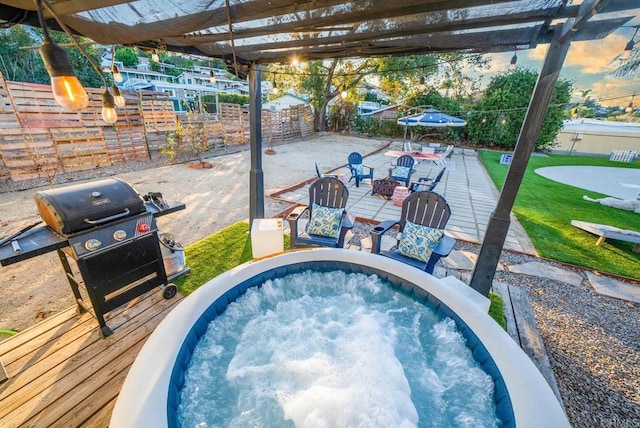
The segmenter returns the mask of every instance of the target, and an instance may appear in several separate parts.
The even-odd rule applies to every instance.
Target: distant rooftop
[[[608,121],[591,119],[574,119],[565,121],[563,125],[563,130],[571,132],[598,132],[621,133],[636,133],[640,134],[640,124],[636,123]]]

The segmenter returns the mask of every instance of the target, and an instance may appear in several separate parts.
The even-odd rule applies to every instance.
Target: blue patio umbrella
[[[404,117],[397,120],[397,124],[403,126],[413,126],[436,127],[459,127],[466,126],[467,122],[464,120],[441,112],[441,111],[431,108],[427,108],[423,112]]]

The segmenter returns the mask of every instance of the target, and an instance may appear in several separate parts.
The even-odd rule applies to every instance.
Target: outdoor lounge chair
[[[408,155],[401,155],[397,160],[396,165],[389,169],[389,177],[401,182],[403,182],[406,187],[409,187],[411,175],[416,171],[413,168],[414,162],[415,162],[412,156]]]
[[[440,171],[435,178],[431,179],[427,177],[422,177],[418,178],[418,181],[413,183],[408,187],[411,192],[420,191],[433,191],[442,178],[447,167],[443,167]]]
[[[355,179],[356,187],[359,187],[360,182],[364,179],[369,179],[373,181],[374,168],[370,166],[363,164],[363,159],[361,154],[357,152],[352,152],[348,157],[348,163],[351,174],[349,181]]]
[[[440,258],[448,256],[455,244],[454,239],[444,235],[443,230],[447,223],[451,213],[449,205],[441,195],[431,192],[418,191],[411,194],[403,201],[401,213],[399,221],[384,221],[371,230],[372,246],[371,253],[378,254],[397,260],[432,274],[435,266]],[[381,240],[383,235],[396,225],[399,227],[397,246],[388,251],[381,251]]]
[[[341,181],[333,177],[322,177],[312,183],[309,189],[309,205],[295,208],[286,218],[291,231],[290,246],[294,248],[301,244],[343,248],[346,232],[353,227],[354,219],[346,213],[345,209],[349,194],[348,189]],[[305,227],[300,229],[297,224],[306,211],[308,215],[308,221]]]
[[[338,178],[338,174],[329,174],[321,173],[318,165],[316,161],[315,163],[315,167],[316,173],[318,178],[329,177]]]

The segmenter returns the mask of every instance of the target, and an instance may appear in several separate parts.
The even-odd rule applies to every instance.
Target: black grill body
[[[70,246],[63,250],[63,256],[75,259],[104,338],[112,333],[104,319],[104,314],[141,295],[156,287],[167,285],[168,281],[163,262],[155,219],[152,214],[145,212],[134,216],[106,223],[100,226],[69,236]],[[68,264],[63,261],[63,265],[75,294],[80,284],[73,276]]]
[[[60,235],[66,235],[79,232],[118,219],[146,212],[144,202],[138,194],[129,184],[122,180],[114,178],[101,180],[38,192],[33,196],[41,216],[47,225]]]
[[[167,204],[159,193],[151,193],[143,199],[127,182],[113,178],[91,182],[68,186],[36,193],[34,198],[42,218],[47,225],[36,228],[18,239],[19,253],[11,253],[11,246],[0,247],[0,263],[4,266],[55,250],[58,254],[80,311],[88,310],[83,301],[79,288],[83,282],[104,338],[113,333],[103,318],[106,313],[158,286],[163,288],[163,297],[172,298],[178,289],[169,280],[190,272],[188,267],[168,278],[164,266],[155,217],[186,208],[183,204]],[[77,265],[81,278],[76,278],[70,264],[72,259]]]

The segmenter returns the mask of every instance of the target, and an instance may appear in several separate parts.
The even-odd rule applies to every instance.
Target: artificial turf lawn
[[[512,210],[527,233],[538,253],[543,257],[595,270],[638,279],[640,275],[640,254],[632,251],[634,244],[629,242],[608,239],[600,246],[594,245],[598,237],[569,224],[573,219],[609,225],[630,230],[640,230],[640,214],[604,206],[583,200],[585,194],[595,198],[606,197],[604,195],[553,181],[536,174],[535,170],[542,167],[579,165],[633,168],[640,168],[640,161],[636,160],[632,163],[610,162],[607,158],[582,156],[550,155],[548,156],[531,156]],[[500,152],[482,150],[478,152],[486,169],[497,187],[501,189],[508,170],[508,165],[500,165]]]
[[[205,283],[224,272],[253,259],[248,223],[238,222],[186,247],[185,252],[186,264],[190,267],[191,271],[189,275],[178,278],[173,281],[183,295],[188,295]],[[500,296],[490,293],[491,305],[490,314],[495,313],[494,319],[500,324],[504,325],[504,312]],[[289,235],[284,235],[284,246],[285,250],[290,248],[290,242]]]
[[[191,269],[191,273],[174,281],[181,293],[187,296],[199,287],[216,276],[252,259],[251,239],[249,233],[249,224],[245,222],[238,222],[184,248],[186,263]],[[285,235],[284,248],[289,249],[289,237]]]

